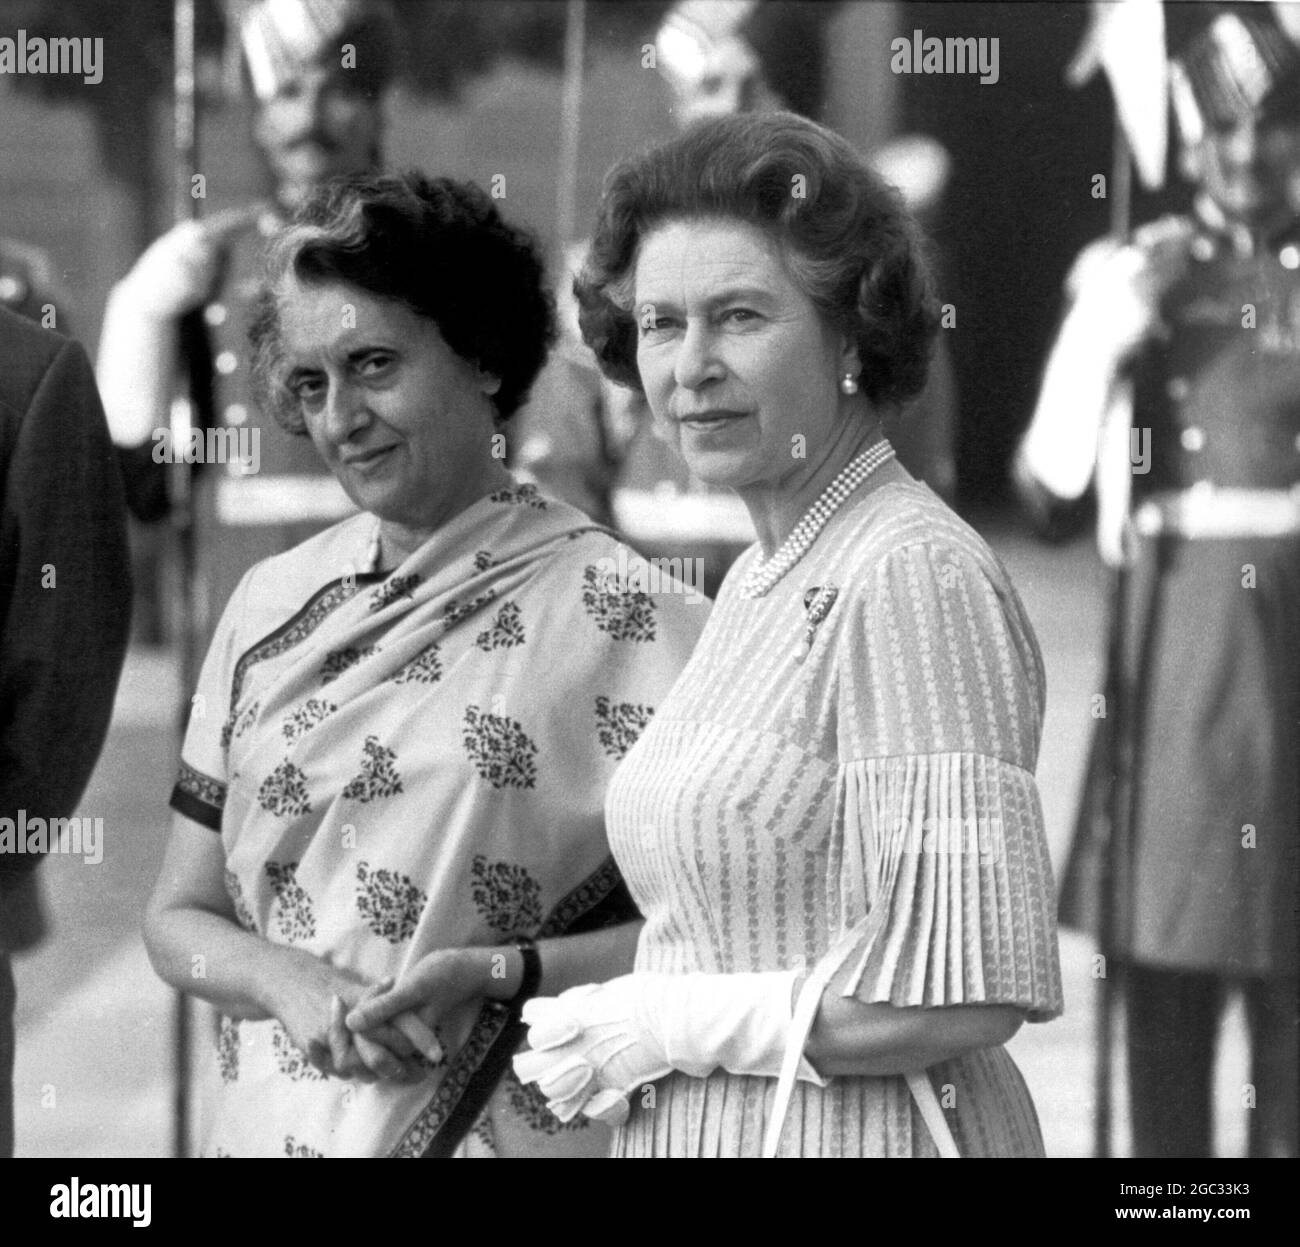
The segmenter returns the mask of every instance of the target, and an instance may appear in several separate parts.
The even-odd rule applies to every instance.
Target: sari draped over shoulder
[[[376,571],[375,517],[359,515],[250,570],[230,601],[203,667],[171,804],[222,838],[229,896],[240,925],[274,943],[301,948],[369,978],[396,977],[429,951],[578,932],[637,916],[606,841],[602,810],[607,781],[684,665],[708,611],[703,598],[678,591],[649,593],[608,574],[629,552],[580,512],[518,485],[475,502],[393,571]],[[465,1007],[437,1024],[446,1057],[416,1086],[324,1078],[275,1021],[221,1020],[217,1056],[220,1081],[204,1136],[205,1155],[450,1155],[506,1135],[521,1152],[573,1151],[582,1126],[563,1126],[508,1071],[508,1058],[524,1038],[516,1012],[490,1000]]]

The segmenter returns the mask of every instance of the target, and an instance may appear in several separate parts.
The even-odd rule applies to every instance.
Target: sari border
[[[249,670],[258,663],[287,651],[309,638],[329,615],[355,597],[361,589],[386,580],[392,575],[391,571],[348,574],[329,582],[314,592],[290,618],[244,651],[236,663],[231,679],[228,728],[233,722],[236,706]]]
[[[175,785],[169,799],[169,805],[173,810],[215,832],[221,832],[221,820],[227,792],[226,784],[202,772],[182,759]]]
[[[332,612],[350,600],[362,589],[388,580],[395,573],[391,570],[353,573],[334,579],[315,591],[290,618],[245,650],[236,662],[232,676],[229,714],[233,721],[234,709],[248,672],[257,663],[285,652],[308,638]],[[570,540],[590,532],[600,533],[623,545],[622,539],[609,528],[593,523],[584,515],[584,522],[554,537],[550,541]],[[484,603],[475,600],[473,605],[476,609]]]
[[[521,1006],[511,1007],[497,1001],[487,1001],[483,1007],[465,1043],[452,1061],[452,1065],[429,1101],[389,1155],[393,1157],[449,1158],[474,1124],[508,1068],[510,1060],[524,1038],[527,1029],[520,1017]],[[612,855],[558,902],[536,933],[536,939],[579,933],[630,921],[639,915]]]

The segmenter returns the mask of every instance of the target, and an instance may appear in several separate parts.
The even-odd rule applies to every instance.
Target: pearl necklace
[[[886,439],[875,443],[845,466],[801,519],[783,543],[770,559],[755,564],[746,575],[740,587],[741,595],[750,599],[761,597],[802,558],[833,515],[872,473],[895,456],[894,449]]]

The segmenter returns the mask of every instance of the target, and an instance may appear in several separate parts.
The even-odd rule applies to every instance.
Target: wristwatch
[[[508,1002],[511,1008],[520,1008],[528,1000],[536,996],[541,982],[542,971],[540,955],[534,940],[527,936],[520,936],[513,939],[513,944],[520,952],[523,959],[523,974],[519,988],[515,994]]]

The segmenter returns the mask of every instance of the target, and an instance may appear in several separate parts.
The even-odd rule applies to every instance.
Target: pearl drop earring
[[[843,394],[847,396],[851,396],[857,394],[859,390],[859,385],[855,375],[851,372],[846,372],[840,382],[840,389]]]

